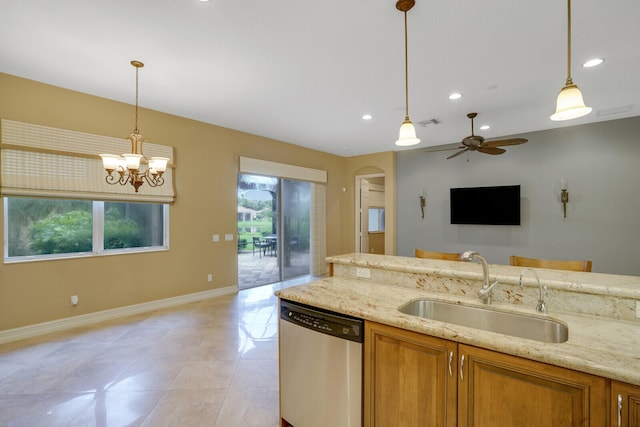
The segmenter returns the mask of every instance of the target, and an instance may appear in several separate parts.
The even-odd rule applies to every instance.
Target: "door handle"
[[[464,381],[463,369],[464,365],[465,356],[463,355],[461,355],[460,364],[460,370],[459,368],[460,376],[460,380],[463,381]]]
[[[618,427],[621,427],[622,425],[622,410],[623,400],[622,395],[619,394],[617,398],[617,418],[618,422],[617,423]]]
[[[453,351],[451,351],[449,356],[448,365],[449,375],[452,376],[453,376],[452,369],[452,363],[454,355]]]

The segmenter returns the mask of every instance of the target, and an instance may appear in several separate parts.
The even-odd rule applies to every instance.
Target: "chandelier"
[[[133,60],[131,64],[136,70],[135,120],[135,127],[132,134],[129,135],[128,139],[131,143],[131,153],[122,154],[122,156],[110,154],[100,154],[103,162],[103,166],[107,173],[105,179],[108,184],[113,185],[117,184],[124,185],[129,183],[134,187],[136,194],[141,185],[145,182],[150,186],[155,187],[163,185],[164,181],[163,175],[166,169],[169,159],[165,157],[152,157],[148,159],[143,155],[142,146],[149,139],[141,135],[138,129],[138,70],[144,66],[142,62]]]
[[[568,20],[568,29],[567,70],[567,77],[565,85],[561,90],[557,98],[556,112],[550,118],[554,121],[563,121],[581,117],[590,113],[593,109],[585,105],[582,94],[577,85],[573,83],[571,76],[571,0],[567,0]]]
[[[404,13],[404,25],[405,47],[405,118],[400,128],[399,135],[399,139],[394,143],[399,146],[410,146],[420,143],[420,139],[417,138],[415,128],[409,117],[408,106],[408,46],[407,23],[407,12],[415,5],[415,0],[398,0],[395,7],[400,11]]]

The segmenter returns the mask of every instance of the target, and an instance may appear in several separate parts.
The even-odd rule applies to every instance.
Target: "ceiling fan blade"
[[[494,147],[481,146],[477,148],[477,151],[487,154],[493,155],[497,155],[505,153],[506,151],[505,149]]]
[[[456,146],[452,146],[446,147],[448,146],[433,147],[430,149],[425,149],[424,152],[433,152],[448,151],[457,149],[461,149],[465,148],[464,146],[460,146],[459,144],[454,145]]]
[[[492,141],[487,141],[482,144],[483,147],[495,147],[515,145],[526,143],[529,140],[522,138],[511,138],[513,139],[508,139]]]
[[[469,149],[468,147],[467,147],[447,157],[447,159],[451,159],[460,155],[470,150]]]

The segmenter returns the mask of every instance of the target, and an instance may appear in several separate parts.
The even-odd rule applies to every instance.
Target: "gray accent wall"
[[[640,117],[631,118],[529,133],[514,136],[528,138],[528,143],[507,147],[505,154],[494,156],[472,151],[446,161],[454,151],[426,152],[424,147],[397,153],[397,255],[412,256],[415,248],[445,252],[479,251],[492,264],[509,264],[509,255],[551,259],[592,259],[594,272],[640,276]],[[450,225],[449,189],[455,187],[495,186],[500,185],[521,185],[521,226]],[[560,191],[560,179],[567,179],[569,195],[567,217],[563,218]],[[425,217],[421,218],[419,196],[423,191],[426,198]],[[469,133],[461,128],[461,139]],[[421,137],[428,142],[428,131]]]

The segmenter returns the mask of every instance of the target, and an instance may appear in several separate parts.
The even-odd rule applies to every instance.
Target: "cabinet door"
[[[370,322],[365,325],[364,390],[364,425],[382,427],[396,426],[409,427],[415,426],[426,427],[456,427],[456,344],[449,341]]]
[[[460,377],[458,387],[458,410],[459,426],[490,427],[592,426],[604,426],[606,422],[606,380],[599,377],[495,352],[460,344],[458,350],[460,358],[464,357],[460,371]]]
[[[616,381],[612,381],[611,385],[612,397],[612,402],[611,406],[612,410],[611,427],[640,427],[640,387]]]

